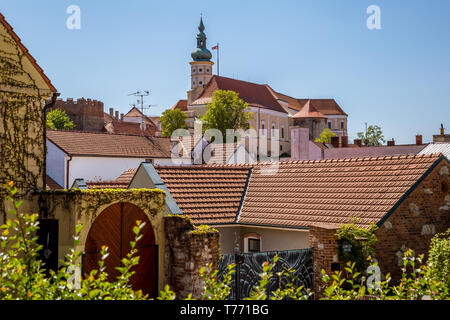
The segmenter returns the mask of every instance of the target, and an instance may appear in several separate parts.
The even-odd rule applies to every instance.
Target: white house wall
[[[102,157],[81,157],[73,156],[71,161],[69,163],[69,188],[71,187],[75,179],[82,178],[86,181],[97,181],[116,180],[125,170],[138,168],[141,163],[147,159],[140,158],[124,158]]]
[[[50,177],[61,186],[64,187],[65,177],[66,176],[65,171],[65,162],[66,154],[60,149],[51,142],[52,141],[47,140],[46,145],[47,145],[46,164],[46,174]]]
[[[234,226],[214,226],[220,233],[220,243],[221,253],[224,254],[233,253],[235,245],[238,244],[241,252],[244,252],[244,238],[246,234],[258,234],[261,238],[261,244],[262,246],[261,251],[275,251],[299,249],[304,249],[309,247],[309,231],[305,230],[285,229],[269,227]]]

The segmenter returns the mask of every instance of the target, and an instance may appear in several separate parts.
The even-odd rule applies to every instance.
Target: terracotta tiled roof
[[[57,182],[53,180],[50,176],[46,175],[46,190],[52,190],[59,189],[63,189]]]
[[[355,158],[373,157],[382,156],[407,155],[416,155],[427,146],[425,145],[397,145],[393,146],[384,146],[362,147],[355,147],[331,148],[324,149],[324,159],[332,159]]]
[[[314,107],[320,112],[325,115],[347,115],[337,103],[334,99],[297,99],[300,104],[303,108],[308,101],[312,101],[314,103]]]
[[[312,226],[333,226],[337,227],[342,223],[350,223],[353,217],[359,218],[359,226],[368,226],[371,222],[378,223],[429,168],[440,158],[437,154],[429,156],[406,156],[310,161],[299,161],[280,163],[278,172],[273,175],[262,175],[261,170],[262,166],[256,166],[252,173],[238,222],[243,224],[268,225],[297,228]]]
[[[139,123],[113,120],[105,126],[105,130],[110,133],[117,134],[140,135],[146,136],[150,137],[155,136],[155,132],[157,131],[157,127],[152,123],[146,123],[146,127],[144,131],[141,130],[141,124]]]
[[[119,176],[116,180],[98,181],[86,181],[86,184],[89,189],[106,189],[104,188],[113,189],[126,189],[131,181],[131,180],[136,172],[137,169],[128,169]]]
[[[7,30],[11,36],[25,55],[30,61],[31,63],[39,73],[52,92],[56,92],[57,90],[53,85],[48,77],[44,74],[43,69],[39,66],[37,62],[24,45],[19,37],[14,31],[12,27],[6,20],[4,16],[0,13],[0,22]]]
[[[317,110],[311,100],[308,100],[308,101],[299,112],[295,114],[292,118],[326,118],[322,113]]]
[[[187,107],[187,100],[179,100],[171,109],[173,110],[178,109],[182,111],[186,111],[188,110]]]
[[[129,112],[124,115],[124,118],[131,117],[143,118],[145,122],[151,125],[156,126],[156,124],[147,116],[142,113],[138,108],[134,106]]]
[[[218,76],[214,75],[204,88],[198,99],[196,99],[191,105],[203,105],[211,102],[212,95],[217,90],[231,90],[237,92],[240,98],[250,105],[284,113],[286,112],[273,96],[270,91],[265,85]]]
[[[47,130],[47,138],[67,154],[71,155],[86,156],[120,157],[141,158],[170,158],[170,138],[147,137],[131,135],[86,132],[70,131],[57,131]]]
[[[270,86],[266,85],[276,99],[282,100],[288,103],[288,107],[295,110],[300,111],[303,107],[308,101],[312,101],[316,109],[320,112],[325,115],[347,115],[334,99],[300,99],[294,98],[285,94],[283,94],[272,89]]]
[[[159,175],[167,187],[183,214],[187,215],[192,219],[195,224],[215,224],[230,223],[234,222],[239,208],[246,184],[250,169],[249,166],[214,167],[210,166],[191,166],[183,167],[155,167]]]

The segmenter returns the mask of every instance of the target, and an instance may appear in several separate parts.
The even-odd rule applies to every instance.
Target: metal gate
[[[275,274],[281,271],[289,269],[293,270],[291,280],[296,287],[302,286],[305,290],[309,288],[313,289],[313,249],[298,249],[295,250],[245,253],[229,254],[223,255],[218,265],[218,281],[222,280],[224,275],[228,270],[227,266],[230,264],[236,264],[235,271],[231,281],[232,291],[228,299],[239,300],[249,296],[254,286],[258,284],[260,278],[259,274],[263,272],[263,265],[266,261],[272,263],[276,254],[280,258],[272,270],[274,275],[270,278],[266,288],[268,298],[270,294],[281,286],[283,288],[289,279],[285,277],[279,279]]]

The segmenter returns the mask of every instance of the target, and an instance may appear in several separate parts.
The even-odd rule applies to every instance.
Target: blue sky
[[[89,0],[1,0],[0,7],[1,11],[65,99],[83,97],[104,101],[106,111],[110,106],[124,113],[136,99],[127,94],[140,90],[150,89],[151,93],[145,103],[155,105],[149,113],[157,115],[185,97],[190,83],[190,54],[197,44],[195,38],[201,12],[205,23],[208,47],[220,42],[220,75],[261,83],[267,83],[280,92],[299,98],[334,98],[349,115],[349,134],[351,139],[364,129],[364,123],[380,125],[387,139],[395,138],[398,143],[415,143],[415,134],[422,134],[425,142],[432,141],[432,134],[437,134],[441,123],[450,131],[450,1],[401,0],[310,0],[306,1],[294,0],[187,1],[183,0],[150,1],[138,0],[121,1]],[[66,27],[67,7],[73,4],[81,8],[81,30],[70,30]],[[369,5],[378,5],[381,10],[381,30],[369,30],[366,26],[367,15],[366,10]]]

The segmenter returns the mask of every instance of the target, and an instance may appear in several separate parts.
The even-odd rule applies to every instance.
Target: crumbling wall
[[[216,269],[219,258],[219,232],[215,229],[207,227],[195,227],[187,216],[175,215],[164,217],[164,222],[166,238],[165,255],[166,264],[165,275],[167,283],[176,294],[179,299],[186,298],[191,292],[194,298],[199,298],[203,292],[204,283],[199,274],[200,268],[205,267],[212,263],[213,269]]]

